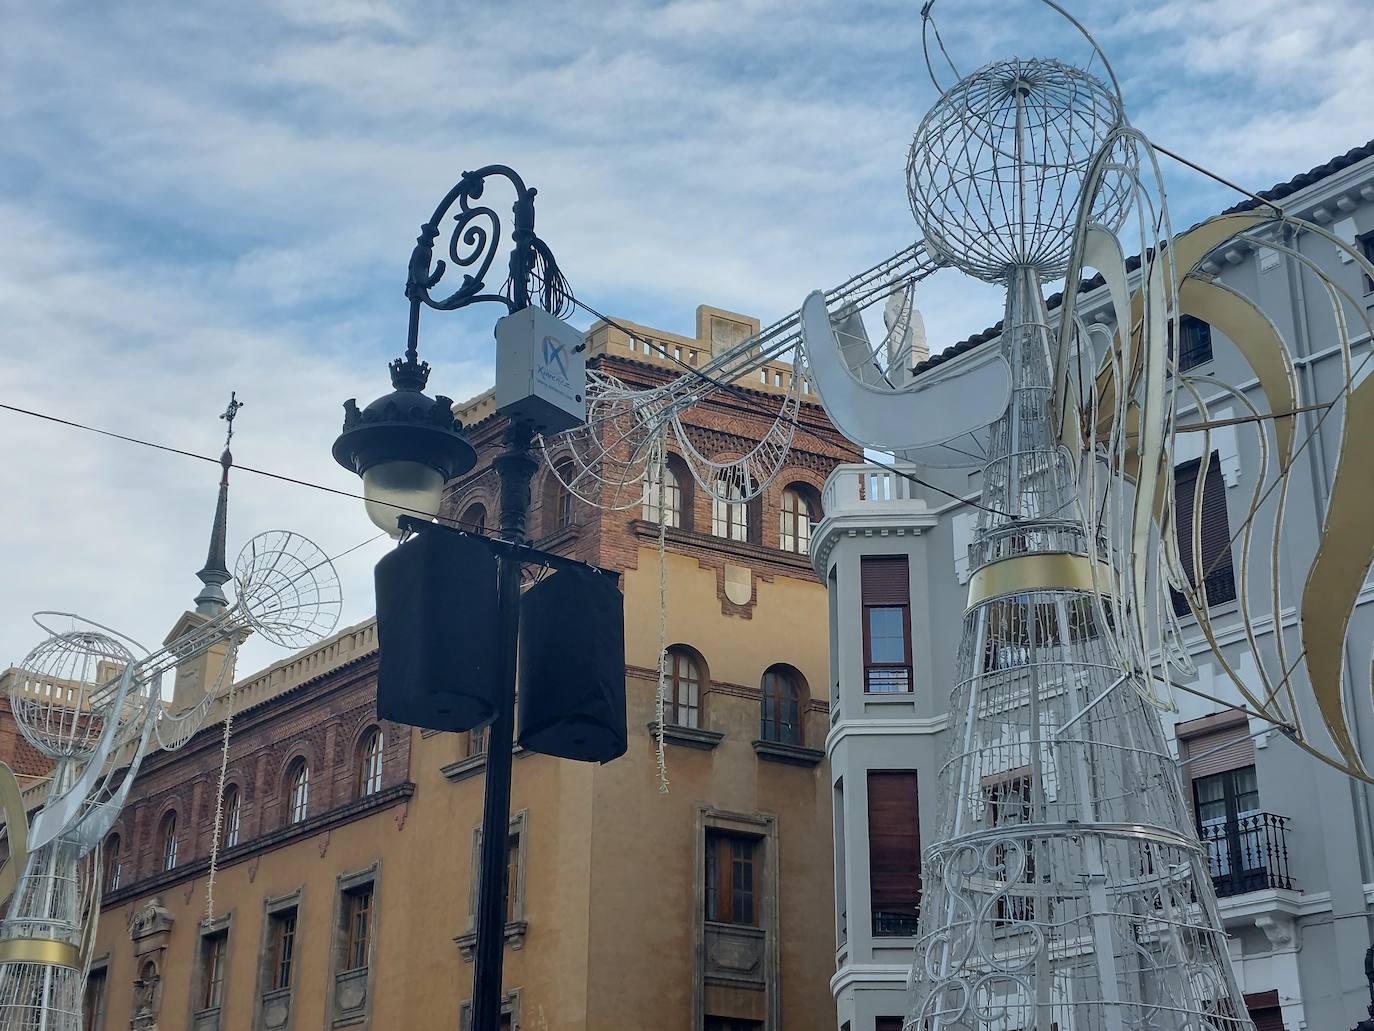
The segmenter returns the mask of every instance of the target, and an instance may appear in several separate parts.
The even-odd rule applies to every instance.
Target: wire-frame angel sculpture
[[[844,361],[846,316],[812,294],[802,318],[812,370],[825,402],[860,442],[982,467],[981,514],[970,552],[969,600],[952,696],[950,755],[941,769],[939,833],[927,850],[908,1028],[918,1030],[1020,1027],[1238,1029],[1251,1027],[1227,955],[1205,850],[1198,841],[1153,705],[1170,706],[1173,674],[1193,674],[1171,600],[1179,591],[1253,715],[1276,724],[1302,748],[1355,776],[1368,777],[1347,728],[1341,683],[1346,627],[1374,555],[1374,486],[1349,452],[1374,421],[1374,388],[1357,384],[1347,323],[1368,320],[1354,297],[1284,236],[1284,228],[1316,232],[1368,271],[1368,263],[1333,235],[1262,202],[1174,237],[1155,149],[1129,122],[1105,54],[1083,33],[1112,83],[1047,58],[994,62],[945,89],[917,132],[908,167],[909,194],[927,249],[953,268],[1008,288],[999,352],[1010,378],[1010,401],[994,389],[1000,364],[983,357],[926,390],[883,391]],[[1324,285],[1345,370],[1339,397],[1312,402],[1298,393],[1292,354],[1259,305],[1200,270],[1208,254],[1239,239],[1285,254]],[[1202,490],[1212,430],[1233,424],[1254,431],[1258,476],[1239,526],[1238,590],[1246,644],[1261,674],[1250,684],[1222,653],[1208,607]],[[1251,607],[1259,597],[1282,614],[1281,564],[1307,565],[1282,529],[1295,458],[1338,407],[1346,420],[1323,529],[1299,603],[1301,650],[1277,638],[1272,653],[1259,646]],[[1179,366],[1172,345],[1184,314],[1200,318],[1233,342],[1258,381],[1260,398],[1208,378],[1240,418],[1213,418],[1202,385]],[[1185,432],[1201,434],[1204,469],[1182,504],[1174,495],[1173,445]],[[1075,306],[1086,268],[1101,274],[1113,312],[1105,324],[1087,326]],[[1042,297],[1042,283],[1067,276],[1057,328]],[[1319,720],[1297,690],[1293,673],[1304,664]],[[883,418],[906,394],[907,420]],[[953,425],[957,412],[986,431]],[[1128,264],[1123,239],[1141,256]],[[1196,416],[1177,418],[1189,399]]]
[[[219,702],[237,644],[252,631],[285,648],[316,642],[334,629],[341,609],[341,591],[332,562],[310,540],[293,533],[271,530],[248,541],[235,566],[236,604],[153,653],[102,625],[65,613],[38,613],[34,619],[48,635],[12,672],[8,700],[23,738],[53,763],[45,798],[30,822],[12,770],[0,763],[0,801],[3,805],[9,858],[0,872],[0,901],[10,900],[0,928],[0,1027],[80,1031],[83,993],[102,893],[100,846],[121,811],[152,740],[173,750],[191,738]],[[221,644],[229,645],[217,683],[187,712],[171,713],[162,700],[162,675]]]

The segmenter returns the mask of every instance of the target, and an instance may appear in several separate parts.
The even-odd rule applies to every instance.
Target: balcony
[[[828,556],[841,532],[857,531],[881,534],[916,534],[936,524],[936,518],[917,494],[918,485],[900,473],[902,462],[890,467],[864,463],[838,465],[829,475],[822,493],[823,520],[813,528],[811,543],[812,565],[824,578]]]
[[[1294,884],[1288,869],[1287,817],[1259,812],[1204,826],[1198,831],[1207,853],[1214,886],[1219,899],[1265,890],[1293,890]]]
[[[832,471],[825,484],[822,496],[822,508],[827,517],[849,513],[871,514],[878,511],[923,512],[926,507],[924,501],[912,494],[917,485],[893,469],[867,463],[839,465]]]

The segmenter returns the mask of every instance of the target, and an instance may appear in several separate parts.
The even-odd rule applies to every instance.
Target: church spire
[[[225,445],[220,458],[222,473],[206,564],[197,574],[204,586],[195,599],[196,612],[206,616],[213,617],[224,611],[229,604],[221,586],[232,577],[227,567],[226,548],[228,490],[229,472],[233,462],[230,446],[233,433],[233,421],[243,403],[236,401],[236,392],[231,392],[231,399],[225,411],[220,416],[227,424]]]

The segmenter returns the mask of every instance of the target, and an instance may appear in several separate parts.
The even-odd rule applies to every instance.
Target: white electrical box
[[[495,326],[497,349],[495,390],[497,412],[516,421],[528,422],[539,433],[557,433],[586,422],[586,364],[582,334],[542,309],[528,307],[500,319]]]

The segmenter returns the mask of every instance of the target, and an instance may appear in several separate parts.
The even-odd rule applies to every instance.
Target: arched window
[[[360,742],[358,753],[357,794],[360,798],[376,793],[381,790],[382,784],[383,751],[383,738],[379,728],[373,726],[363,736]]]
[[[170,871],[176,867],[178,860],[177,811],[172,810],[165,815],[162,821],[159,838],[161,845],[162,865],[163,871]]]
[[[576,474],[572,461],[565,459],[555,466],[556,477],[555,490],[555,529],[562,530],[573,524],[573,495],[566,485],[572,482]]]
[[[460,528],[473,533],[485,533],[487,516],[485,506],[480,503],[474,503],[467,508],[460,518]]]
[[[744,499],[747,493],[740,473],[735,470],[725,470],[718,476],[712,495],[712,535],[732,540],[745,541],[749,540],[749,506]]]
[[[777,743],[798,745],[802,743],[800,714],[801,706],[801,692],[796,673],[788,667],[779,665],[770,667],[764,674],[762,684],[761,727],[760,735],[763,740]]]
[[[120,886],[122,872],[121,841],[119,834],[113,834],[106,840],[104,866],[104,891],[111,892],[117,890]]]
[[[665,512],[665,524],[672,527],[683,527],[683,493],[678,478],[671,464],[666,462],[662,468],[662,496]],[[652,462],[644,474],[643,486],[642,518],[657,523],[659,519],[660,481],[657,470]]]
[[[665,706],[665,721],[673,725],[695,728],[700,726],[702,674],[700,665],[692,652],[683,646],[672,646],[667,651],[667,676]]]
[[[791,484],[782,493],[780,514],[780,548],[785,551],[801,554],[809,554],[812,526],[819,516],[819,508],[814,499],[814,492],[808,485]]]
[[[302,757],[293,763],[287,776],[288,794],[288,811],[287,822],[292,825],[302,822],[307,818],[309,799],[309,766]]]
[[[221,840],[223,847],[231,848],[237,845],[240,839],[241,794],[237,786],[231,785],[226,788],[222,804],[222,817]]]

